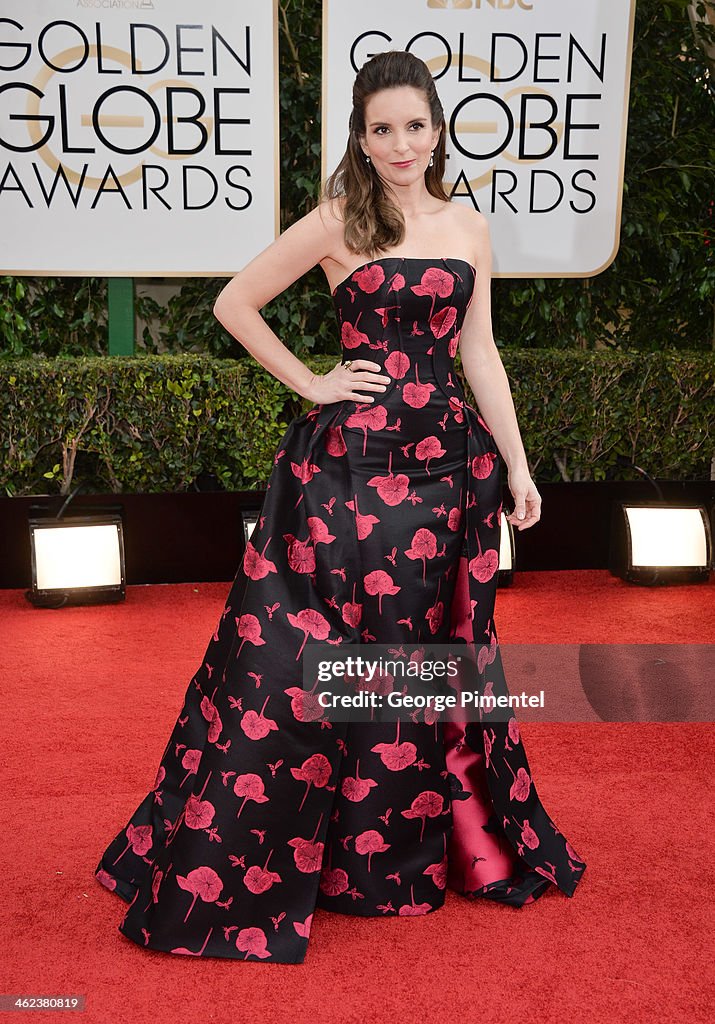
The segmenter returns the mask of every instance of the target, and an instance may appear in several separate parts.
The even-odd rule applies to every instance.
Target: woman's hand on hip
[[[392,379],[382,372],[382,367],[377,363],[364,359],[351,360],[349,366],[340,362],[326,374],[314,375],[308,398],[316,404],[329,404],[346,400],[371,403],[374,401],[374,392],[383,393]]]

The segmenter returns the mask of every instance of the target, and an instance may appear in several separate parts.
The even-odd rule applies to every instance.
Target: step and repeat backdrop
[[[278,12],[273,0],[154,0],[5,0],[0,19],[0,219],[3,241],[0,273],[120,276],[220,276],[234,274],[279,234]],[[346,147],[353,78],[366,59],[383,50],[409,49],[428,63],[444,106],[447,129],[446,187],[456,202],[476,207],[490,219],[496,277],[594,276],[610,265],[618,250],[635,0],[603,0],[586,4],[558,0],[323,0],[322,177],[334,170]]]
[[[4,0],[0,22],[0,211],[3,273],[120,276],[220,275],[235,272],[278,233],[279,154],[277,60],[277,3],[273,0],[61,0]]]
[[[325,0],[323,51],[323,170],[332,170],[345,149],[354,75],[371,55],[392,49],[412,51],[429,65],[444,109],[448,133],[445,185],[456,201],[475,207],[489,218],[496,277],[595,276],[615,259],[619,237],[635,0],[602,0],[580,3],[569,0],[386,0]]]

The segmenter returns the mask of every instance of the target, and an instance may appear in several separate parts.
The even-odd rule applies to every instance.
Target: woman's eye
[[[385,126],[378,126],[375,130],[375,134],[382,134],[390,129]],[[411,125],[410,128],[415,129],[422,129],[425,127],[424,123],[416,122]]]

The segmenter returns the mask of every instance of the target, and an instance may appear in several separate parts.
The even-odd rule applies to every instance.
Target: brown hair
[[[432,195],[445,201],[450,199],[442,183],[445,166],[446,130],[443,108],[438,96],[431,73],[424,61],[409,52],[393,50],[378,54],[365,63],[357,74],[353,87],[353,109],[350,117],[348,142],[345,153],[335,171],[328,177],[323,190],[323,199],[345,198],[343,213],[345,246],[353,253],[370,255],[398,246],[404,238],[405,224],[401,210],[390,198],[372,164],[368,164],[360,144],[360,137],[366,135],[365,108],[369,97],[380,90],[408,85],[422,92],[429,106],[432,128],[441,127],[441,133],[434,152],[434,163],[425,170],[425,186]]]

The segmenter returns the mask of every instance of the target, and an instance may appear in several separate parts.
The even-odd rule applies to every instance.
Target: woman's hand
[[[508,487],[514,499],[515,506],[513,511],[505,518],[521,531],[533,525],[539,521],[541,513],[541,497],[526,467],[508,471]],[[523,513],[523,518],[518,514]]]
[[[351,364],[348,368],[341,362],[326,374],[314,375],[307,398],[317,404],[329,404],[345,400],[373,403],[374,399],[370,392],[384,392],[391,381],[390,377],[380,373],[382,368],[379,364],[363,359],[351,360]]]

